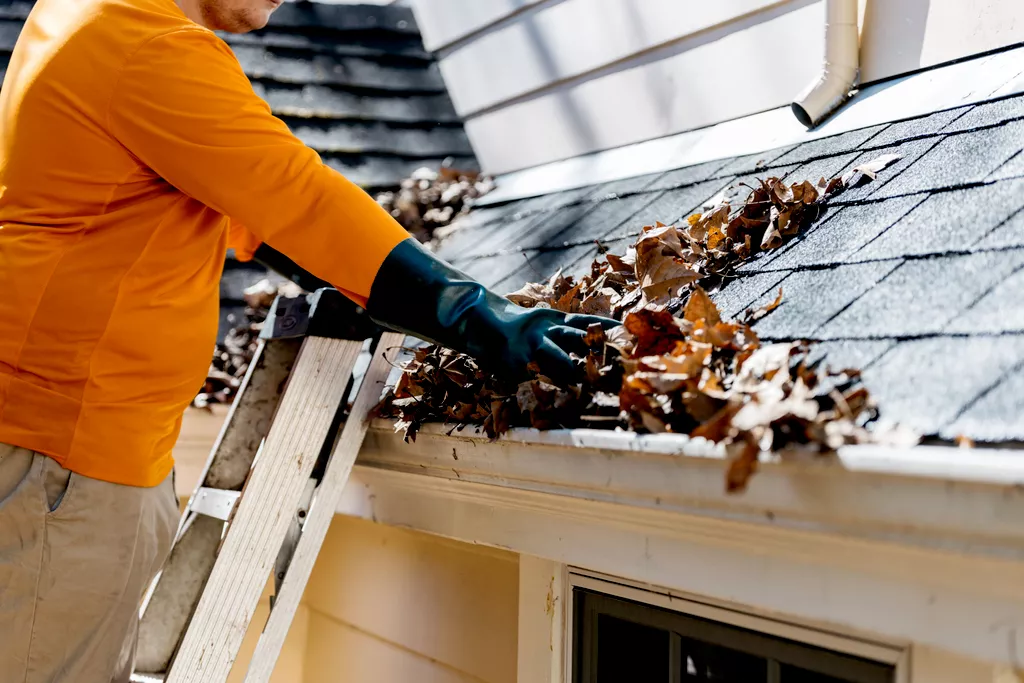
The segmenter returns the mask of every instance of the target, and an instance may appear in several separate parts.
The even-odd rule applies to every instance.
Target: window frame
[[[678,624],[691,624],[702,628],[719,628],[725,639],[708,640],[715,644],[736,648],[755,655],[773,657],[763,653],[774,648],[789,646],[810,654],[813,658],[834,656],[837,662],[849,656],[868,660],[893,667],[892,683],[906,683],[910,681],[910,644],[883,642],[864,634],[846,633],[823,627],[760,614],[745,608],[707,599],[681,595],[675,592],[575,568],[566,568],[567,578],[565,596],[564,682],[587,683],[584,673],[590,673],[576,666],[578,655],[581,662],[596,659],[596,652],[576,653],[577,629],[583,626],[579,619],[578,590],[594,593],[616,603],[634,603],[638,610],[649,608],[670,612],[662,619],[633,621],[661,628],[678,629]],[[759,650],[751,650],[732,639],[738,634],[749,642],[760,641]],[[605,611],[621,618],[631,610],[616,605],[617,613]],[[796,660],[789,658],[786,663],[801,666],[799,654]],[[670,640],[674,652],[678,646],[679,637]],[[811,648],[829,651],[815,653]],[[708,639],[703,632],[698,638]]]

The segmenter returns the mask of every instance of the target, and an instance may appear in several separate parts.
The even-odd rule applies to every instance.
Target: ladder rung
[[[224,521],[228,520],[241,492],[207,487],[200,487],[196,492],[195,496],[190,506],[190,511],[209,516]]]

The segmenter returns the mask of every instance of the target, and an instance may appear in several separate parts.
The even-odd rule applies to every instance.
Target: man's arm
[[[110,130],[134,155],[179,190],[240,223],[262,241],[364,304],[378,268],[392,248],[409,234],[367,194],[321,161],[317,153],[299,141],[256,94],[229,47],[212,33],[197,26],[164,34],[143,45],[129,60],[120,75],[108,114]]]
[[[210,32],[196,26],[164,34],[143,45],[122,69],[108,115],[110,130],[135,156],[179,190],[244,226],[259,240],[362,305],[379,324],[469,353],[496,371],[522,378],[534,362],[546,373],[568,383],[577,373],[568,351],[585,352],[584,337],[588,324],[611,325],[615,322],[586,316],[568,316],[549,309],[524,309],[495,294],[426,251],[369,195],[322,163],[318,155],[299,141],[254,93],[242,69],[226,44]]]

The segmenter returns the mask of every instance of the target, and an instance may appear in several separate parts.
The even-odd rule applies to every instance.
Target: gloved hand
[[[599,322],[605,329],[618,325],[616,321],[598,316],[567,314],[550,309],[529,309],[519,306],[488,290],[468,276],[456,270],[426,250],[413,238],[398,244],[387,257],[375,276],[366,308],[371,318],[381,325],[471,355],[486,369],[513,379],[524,379],[529,376],[528,365],[534,361],[542,373],[563,384],[579,381],[580,373],[568,353],[586,354],[585,334],[589,325]]]

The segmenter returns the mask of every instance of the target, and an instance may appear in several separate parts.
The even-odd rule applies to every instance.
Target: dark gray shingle
[[[938,434],[983,392],[997,384],[1004,374],[1024,360],[1024,336],[958,338],[942,337],[901,342],[864,371],[864,382],[878,401],[885,419],[901,423],[925,434]]]
[[[857,185],[847,189],[837,196],[834,201],[838,203],[848,203],[878,196],[886,184],[900,177],[901,173],[924,155],[941,141],[941,137],[912,140],[886,147],[864,152],[849,165],[851,169],[888,154],[898,154],[902,157],[878,173],[874,181],[865,178]]]
[[[1024,422],[1021,418],[1024,414],[1024,366],[1018,365],[1015,370],[987,390],[965,409],[955,421],[942,430],[942,435],[950,439],[963,435],[968,435],[975,440],[991,442],[1024,440]]]
[[[899,261],[888,261],[838,266],[830,269],[799,271],[792,273],[779,283],[783,291],[783,298],[780,306],[753,326],[760,337],[782,339],[811,338],[819,336],[815,331],[872,288],[898,265]],[[754,308],[767,303],[776,297],[774,289],[753,303]],[[855,335],[833,335],[838,336],[859,336]]]
[[[836,155],[856,150],[872,139],[876,135],[885,129],[887,125],[881,125],[850,131],[837,135],[825,137],[801,144],[793,150],[773,162],[780,165],[805,162],[813,158]]]
[[[894,198],[876,203],[843,207],[835,214],[813,227],[805,237],[798,241],[767,266],[773,269],[780,268],[794,268],[812,265],[826,265],[845,261],[859,249],[881,234],[923,200],[920,196]]]
[[[985,126],[990,126],[1014,119],[1024,118],[1024,98],[1018,97],[1009,97],[1011,98],[981,104],[972,108],[961,117],[946,126],[941,132],[952,132],[969,130]]]
[[[976,247],[980,249],[985,249],[1015,247],[1024,247],[1024,210],[1020,210],[1004,223],[979,241]]]
[[[903,337],[937,333],[988,290],[1024,263],[1024,249],[1013,252],[982,252],[974,254],[907,261],[819,331],[820,338],[862,338]]]
[[[788,274],[784,272],[767,272],[730,279],[720,290],[711,294],[711,298],[719,308],[723,316],[728,319],[736,318],[753,302],[769,291],[775,292],[777,284]]]
[[[645,188],[648,191],[671,189],[704,181],[721,175],[717,172],[730,161],[727,158],[703,163],[668,171],[653,183]]]
[[[855,152],[843,154],[810,161],[802,164],[788,174],[784,179],[787,183],[798,183],[806,180],[815,185],[822,176],[827,180],[840,175],[859,155]]]
[[[933,194],[876,239],[853,255],[852,259],[875,259],[909,255],[923,255],[966,250],[1024,205],[1024,180],[1019,179],[983,186]]]
[[[921,158],[873,196],[880,197],[893,196],[947,187],[952,187],[981,181],[1024,147],[1024,121],[1016,121],[994,128],[948,136]]]
[[[1008,277],[995,285],[977,301],[950,322],[944,330],[948,332],[969,334],[988,333],[1001,333],[1009,331],[1024,332],[1024,308],[1021,304],[1024,300],[1024,270],[1018,269]]]
[[[933,135],[972,108],[968,106],[938,112],[925,116],[893,123],[883,131],[871,139],[867,146],[872,147],[878,147],[895,144],[911,138]]]

